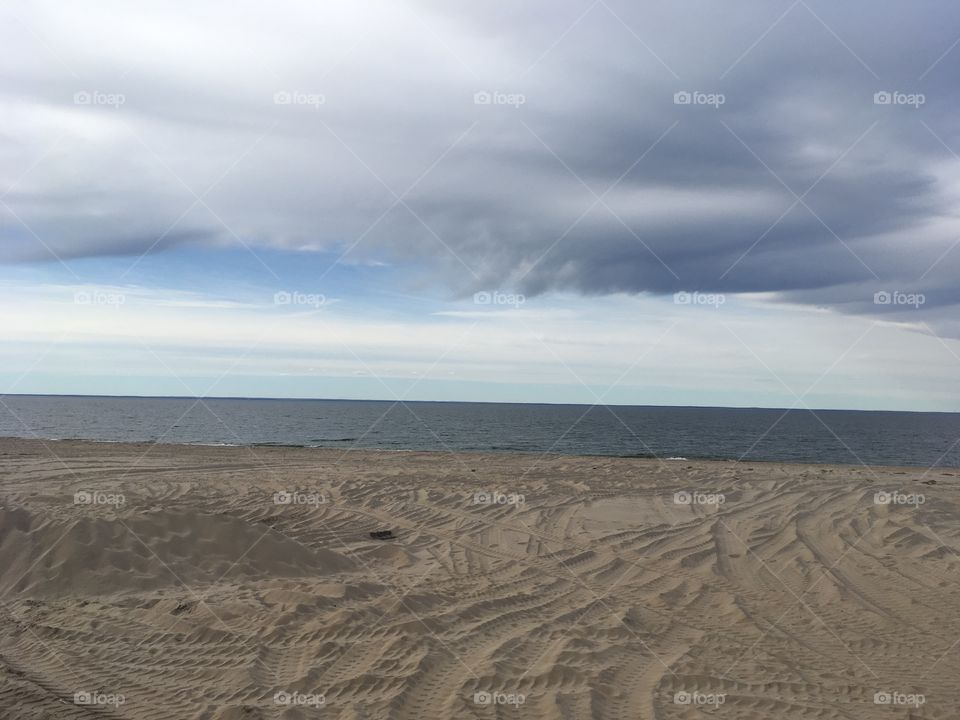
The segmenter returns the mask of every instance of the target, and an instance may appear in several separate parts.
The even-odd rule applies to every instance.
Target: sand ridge
[[[23,718],[494,718],[954,718],[960,701],[960,525],[960,472],[953,470],[503,455],[110,444],[0,440],[0,716]],[[396,540],[372,540],[370,530],[392,528]]]

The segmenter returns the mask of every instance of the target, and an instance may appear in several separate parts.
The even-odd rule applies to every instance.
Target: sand
[[[960,474],[955,470],[496,455],[110,444],[0,440],[0,718],[399,718],[957,718],[960,713]],[[371,540],[370,530],[393,529],[394,540]]]

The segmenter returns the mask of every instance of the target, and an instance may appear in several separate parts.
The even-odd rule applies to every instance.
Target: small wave
[[[248,445],[255,447],[274,447],[297,448],[303,448],[308,446],[303,443],[293,443],[271,442],[255,442]]]

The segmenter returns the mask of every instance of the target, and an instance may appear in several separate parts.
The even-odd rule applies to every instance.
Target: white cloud
[[[214,379],[225,372],[248,377],[251,389],[262,379],[276,375],[343,377],[364,373],[386,379],[423,375],[423,383],[450,379],[530,387],[529,399],[540,399],[543,386],[558,386],[557,402],[582,396],[584,383],[598,394],[615,385],[604,399],[609,402],[642,402],[645,394],[672,392],[679,398],[723,392],[729,404],[788,405],[813,385],[807,401],[814,406],[835,405],[838,398],[856,397],[863,407],[918,405],[935,409],[955,405],[960,397],[950,391],[957,361],[938,339],[903,327],[790,306],[773,309],[731,299],[720,308],[678,307],[663,299],[621,296],[589,301],[557,296],[528,311],[498,312],[493,323],[466,311],[466,315],[407,314],[390,322],[344,303],[311,315],[188,293],[189,301],[171,302],[179,293],[156,290],[135,294],[122,306],[73,304],[73,292],[94,291],[90,286],[48,286],[19,292],[8,285],[2,292],[4,339],[0,349],[8,373],[22,372],[55,342],[57,347],[32,370],[39,374],[169,376]]]

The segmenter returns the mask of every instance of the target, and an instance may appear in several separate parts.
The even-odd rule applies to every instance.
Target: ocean
[[[823,463],[960,467],[960,414],[826,410],[797,410],[691,407],[620,406],[331,400],[164,398],[0,395],[0,436],[198,444],[265,445],[402,450],[515,452],[701,459],[734,459]]]

